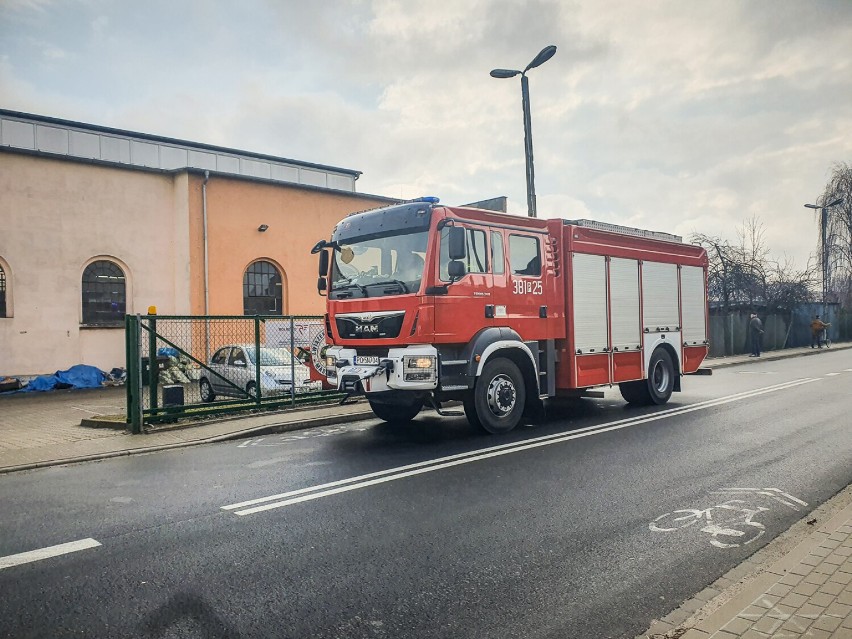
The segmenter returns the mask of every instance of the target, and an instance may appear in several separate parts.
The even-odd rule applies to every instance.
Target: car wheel
[[[209,403],[214,401],[216,397],[215,393],[213,390],[212,386],[207,378],[202,378],[199,382],[200,395],[202,402]]]

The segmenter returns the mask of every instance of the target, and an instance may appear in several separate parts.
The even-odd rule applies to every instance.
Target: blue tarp
[[[58,388],[99,388],[107,375],[95,367],[86,365],[76,365],[64,371],[58,371],[52,375],[40,376],[30,381],[28,385],[16,392],[49,391]]]

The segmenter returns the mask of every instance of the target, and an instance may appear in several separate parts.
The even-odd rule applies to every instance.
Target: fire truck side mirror
[[[329,262],[329,252],[324,250],[320,252],[319,263],[319,276],[324,277],[328,274]]]
[[[465,228],[453,226],[449,228],[448,243],[448,255],[450,260],[459,260],[466,257]]]
[[[457,260],[453,260],[448,263],[448,274],[453,281],[457,280],[463,277],[466,273],[466,268],[463,262]]]
[[[317,285],[317,289],[320,294],[322,294],[322,292],[327,290],[327,282],[326,278],[322,276],[318,278]]]

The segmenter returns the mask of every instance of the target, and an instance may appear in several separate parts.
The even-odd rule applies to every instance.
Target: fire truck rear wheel
[[[524,381],[521,372],[515,363],[505,358],[498,358],[487,362],[475,385],[472,395],[464,402],[465,412],[472,424],[480,427],[490,434],[501,434],[509,432],[519,424],[522,416],[526,399]]]
[[[411,421],[421,410],[423,405],[423,401],[417,401],[412,404],[394,404],[382,403],[370,401],[370,406],[375,415],[380,419],[389,423],[396,424],[405,423]]]
[[[657,348],[654,352],[649,363],[648,374],[648,387],[650,399],[652,404],[661,405],[667,403],[670,398],[674,388],[675,376],[675,371],[671,356],[668,351],[662,348]]]

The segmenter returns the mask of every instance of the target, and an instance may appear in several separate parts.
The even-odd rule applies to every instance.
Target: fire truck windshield
[[[428,235],[428,230],[418,231],[337,239],[337,246],[333,252],[330,299],[343,299],[359,297],[377,297],[418,292],[420,287],[425,263]]]

